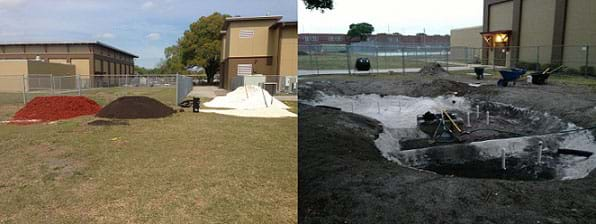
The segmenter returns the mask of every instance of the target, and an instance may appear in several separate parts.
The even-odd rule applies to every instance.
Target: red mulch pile
[[[10,123],[30,123],[52,121],[72,118],[85,115],[93,115],[101,110],[101,106],[94,101],[86,97],[80,96],[51,96],[47,97],[36,97],[25,105],[22,109],[15,113]]]

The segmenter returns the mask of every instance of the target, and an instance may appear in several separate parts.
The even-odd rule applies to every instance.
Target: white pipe
[[[480,109],[479,105],[476,105],[476,113],[477,117],[476,115],[477,119],[479,119],[480,115]]]
[[[377,100],[378,113],[380,114],[381,112],[380,108],[380,104]]]
[[[543,142],[541,141],[540,140],[538,144],[539,146],[537,152],[537,164],[541,164],[542,151],[543,147]]]
[[[470,113],[468,110],[467,115],[467,127],[471,127],[470,117]]]
[[[489,125],[490,123],[490,115],[489,111],[486,111],[486,124]]]
[[[352,100],[351,104],[352,110],[352,114],[354,111],[354,103]]]
[[[506,152],[505,148],[502,148],[501,151],[501,168],[502,170],[506,170]]]

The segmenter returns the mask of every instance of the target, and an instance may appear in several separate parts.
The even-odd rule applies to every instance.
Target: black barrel
[[[369,71],[371,67],[371,66],[370,62],[368,58],[358,58],[356,61],[356,69],[359,71]]]

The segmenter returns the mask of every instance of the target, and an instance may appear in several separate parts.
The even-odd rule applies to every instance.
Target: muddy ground
[[[300,104],[299,119],[299,217],[301,223],[596,223],[596,172],[592,172],[587,178],[569,181],[512,181],[493,179],[478,179],[453,177],[415,170],[401,166],[382,157],[374,143],[382,128],[378,121],[350,113]],[[472,100],[499,102],[546,112],[583,127],[596,126],[596,94],[594,90],[577,86],[556,85],[542,86],[519,86],[505,89],[491,85],[477,88],[453,81],[473,81],[454,77],[441,76],[413,77],[405,76],[401,78],[388,78],[363,77],[347,80],[322,77],[301,79],[299,95],[300,100],[315,99],[319,93],[347,95],[367,94],[421,96],[440,96],[452,91]]]

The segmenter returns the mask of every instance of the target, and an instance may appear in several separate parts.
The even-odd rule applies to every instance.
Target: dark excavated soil
[[[536,173],[531,178],[544,181],[518,181],[502,180],[489,177],[483,179],[454,177],[403,167],[382,157],[374,143],[382,128],[377,121],[358,115],[331,109],[299,104],[299,223],[596,223],[596,170],[584,179],[565,181],[549,181],[549,171],[539,170],[524,170],[524,162],[510,161],[510,165],[520,164],[520,173],[511,173],[510,179],[526,179],[528,174]],[[356,80],[311,79],[301,80],[299,87],[300,99],[312,99],[322,92],[329,94],[354,95],[372,93],[390,95],[425,96],[437,96],[449,91],[456,91],[471,100],[497,102],[531,109],[537,111],[546,111],[568,122],[573,122],[584,127],[596,126],[596,92],[576,86],[564,86],[518,87],[503,89],[491,86],[478,88],[462,86],[449,80],[424,80],[376,79],[372,76]],[[492,163],[482,164],[463,164],[472,166],[477,165],[477,169],[490,169],[493,175],[499,175]],[[452,172],[463,171],[458,167],[442,167]],[[478,177],[479,172],[465,172],[460,174]]]
[[[89,121],[88,125],[95,126],[110,126],[125,125],[129,125],[128,121],[122,120],[95,120],[90,122]]]
[[[157,118],[166,117],[172,115],[175,111],[171,108],[160,102],[152,98],[147,97],[143,96],[126,96],[119,98],[107,105],[100,111],[96,115],[97,117],[108,118],[126,119],[149,118]]]

